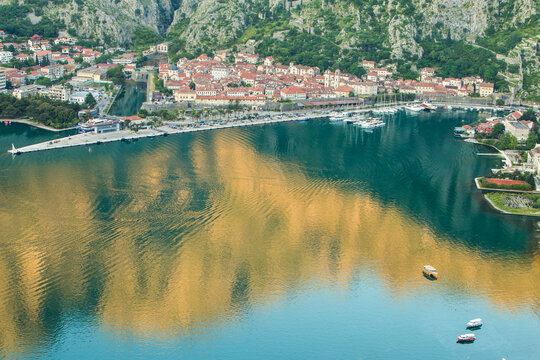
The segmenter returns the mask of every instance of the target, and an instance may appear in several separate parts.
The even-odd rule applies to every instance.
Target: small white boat
[[[385,122],[377,118],[366,118],[368,119],[359,120],[354,122],[355,125],[358,125],[364,129],[370,129],[375,128],[382,127],[386,125]]]
[[[413,105],[409,106],[405,106],[405,110],[407,111],[414,112],[419,112],[424,111],[424,108],[422,106],[416,105]]]
[[[467,324],[467,328],[478,328],[482,326],[483,324],[483,322],[481,318],[477,318],[477,319],[470,320]]]
[[[433,105],[430,103],[422,103],[420,106],[424,108],[425,111],[436,110],[437,108]]]
[[[457,342],[460,343],[467,343],[474,342],[475,340],[475,335],[471,333],[469,334],[465,334],[461,335],[457,338]]]
[[[423,268],[423,275],[429,279],[432,280],[437,280],[439,276],[439,275],[436,269],[433,267],[429,265],[425,265]]]

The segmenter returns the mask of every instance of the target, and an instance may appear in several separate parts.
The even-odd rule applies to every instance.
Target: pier
[[[118,141],[127,141],[144,138],[153,138],[153,137],[192,132],[257,125],[263,125],[284,122],[308,120],[306,116],[296,116],[294,117],[288,117],[268,119],[245,120],[190,126],[185,126],[185,123],[179,122],[167,122],[166,124],[153,128],[141,129],[137,131],[129,130],[123,130],[98,134],[94,133],[87,133],[79,134],[18,148],[12,147],[8,152],[14,155],[42,151],[89,145],[95,145]]]

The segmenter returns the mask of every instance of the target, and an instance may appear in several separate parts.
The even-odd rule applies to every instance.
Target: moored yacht
[[[424,111],[424,108],[422,106],[418,105],[409,105],[404,107],[406,111],[413,112],[419,112]]]
[[[365,129],[369,129],[382,127],[386,125],[385,122],[377,118],[366,118],[368,119],[359,120],[353,123],[356,125],[358,125],[361,127]]]
[[[465,334],[461,335],[457,338],[457,342],[460,343],[467,343],[474,342],[475,340],[475,335],[471,333],[469,334]]]
[[[429,103],[422,103],[420,106],[425,110],[423,111],[427,111],[436,110],[437,108],[437,107]]]
[[[467,324],[467,328],[480,328],[483,324],[483,322],[481,318],[477,318],[477,319],[470,320]]]

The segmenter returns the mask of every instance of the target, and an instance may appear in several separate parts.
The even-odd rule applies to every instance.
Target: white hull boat
[[[482,326],[483,324],[483,323],[482,319],[478,318],[472,320],[467,323],[467,328],[478,328]]]

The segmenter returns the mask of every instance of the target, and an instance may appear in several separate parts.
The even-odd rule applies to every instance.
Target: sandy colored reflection
[[[0,329],[2,349],[17,349],[25,343],[44,338],[53,324],[45,323],[42,311],[49,307],[62,312],[96,312],[106,325],[123,331],[160,332],[188,329],[202,323],[218,321],[223,315],[232,316],[258,299],[281,299],[290,287],[304,279],[336,282],[347,288],[354,271],[375,271],[387,287],[399,296],[405,296],[426,283],[419,279],[421,264],[432,263],[442,272],[445,292],[467,292],[469,286],[496,305],[510,310],[528,304],[539,305],[540,260],[538,256],[522,260],[488,257],[436,236],[429,229],[418,224],[395,208],[384,206],[367,194],[351,190],[346,186],[308,178],[294,166],[259,154],[247,145],[216,136],[211,144],[195,143],[188,158],[180,165],[170,160],[173,148],[127,159],[126,183],[130,185],[129,194],[114,181],[115,164],[109,161],[88,165],[96,171],[75,172],[75,163],[36,169],[36,174],[5,185],[7,190],[0,199],[11,207],[0,214],[4,245],[0,259]],[[208,198],[203,202],[196,199],[193,183],[205,189]],[[121,207],[107,206],[111,199],[123,198]]]

